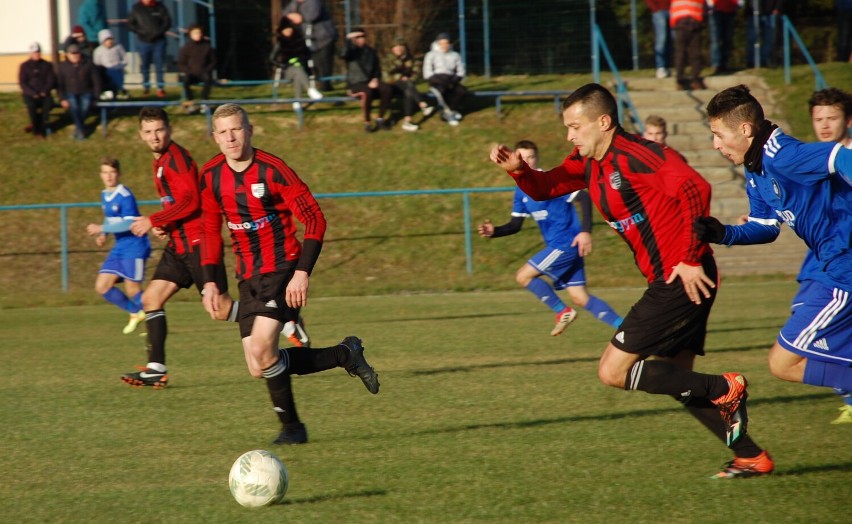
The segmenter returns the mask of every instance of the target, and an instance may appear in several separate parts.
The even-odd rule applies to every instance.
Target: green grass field
[[[0,498],[4,522],[588,522],[848,522],[852,427],[831,425],[841,401],[826,390],[774,380],[766,368],[766,351],[787,314],[792,283],[723,284],[711,321],[706,357],[699,360],[698,369],[707,372],[743,371],[750,379],[750,433],[775,456],[777,472],[769,477],[724,481],[708,479],[731,454],[669,398],[605,388],[596,379],[597,357],[612,333],[584,312],[562,337],[549,338],[552,315],[524,291],[323,298],[314,299],[304,312],[315,345],[331,345],[350,333],[361,336],[383,385],[376,397],[341,369],[293,379],[300,413],[309,428],[310,444],[294,448],[270,445],[279,428],[263,384],[246,373],[235,325],[210,321],[197,303],[170,303],[169,360],[172,384],[164,391],[133,389],[120,382],[119,375],[144,361],[143,338],[119,334],[125,316],[108,305],[6,309],[0,319],[4,358],[0,376],[3,412]],[[271,448],[289,467],[291,485],[283,505],[253,510],[240,507],[231,497],[226,482],[231,463],[244,451]],[[642,292],[640,287],[600,289],[599,294],[624,313]]]

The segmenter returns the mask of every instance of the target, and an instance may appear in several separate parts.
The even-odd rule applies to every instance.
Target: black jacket
[[[139,39],[144,42],[150,43],[164,39],[167,31],[172,25],[170,14],[166,6],[158,2],[150,6],[145,6],[140,2],[133,5],[127,19],[127,25],[130,31],[136,34]]]
[[[303,68],[307,70],[307,62],[310,55],[310,52],[306,44],[300,28],[292,23],[286,16],[281,18],[276,31],[277,36],[275,44],[269,58],[274,65],[286,68],[290,63],[290,59],[297,59]],[[281,33],[285,28],[291,28],[294,30],[289,38],[284,37]]]
[[[49,95],[51,91],[56,87],[56,78],[52,64],[44,59],[37,60],[28,60],[22,63],[19,70],[19,84],[24,96],[34,97],[43,94]]]
[[[57,89],[60,99],[67,99],[68,95],[76,95],[88,93],[92,93],[95,97],[99,96],[101,92],[101,79],[100,74],[96,66],[90,61],[84,57],[76,65],[67,60],[60,63],[58,70],[58,87]]]
[[[362,47],[355,46],[351,41],[347,39],[346,46],[340,56],[347,62],[347,83],[350,87],[355,84],[366,83],[375,78],[381,80],[382,75],[379,57],[374,49],[366,45]]]
[[[189,40],[180,50],[178,56],[178,68],[181,73],[202,77],[207,76],[211,74],[216,65],[216,57],[209,41],[203,40],[197,42],[193,40]]]

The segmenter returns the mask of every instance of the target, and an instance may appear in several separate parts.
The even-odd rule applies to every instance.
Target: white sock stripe
[[[285,369],[285,370],[289,369],[289,353],[284,349],[279,349],[280,361],[283,365]]]
[[[262,371],[263,378],[272,378],[280,375],[286,372],[288,365],[289,359],[286,352],[282,350],[279,350],[279,358],[276,363]]]
[[[633,365],[630,370],[630,375],[629,390],[637,390],[639,380],[640,380],[644,364],[644,360],[641,360]]]
[[[849,293],[834,287],[833,292],[833,298],[816,316],[813,320],[793,341],[793,345],[799,348],[806,348],[815,338],[819,330],[825,328],[847,304]]]
[[[148,321],[158,317],[165,316],[165,311],[163,310],[159,310],[153,312],[147,313],[146,311],[146,321]]]

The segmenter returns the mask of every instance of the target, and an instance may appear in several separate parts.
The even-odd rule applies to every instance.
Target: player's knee
[[[522,267],[522,269],[517,271],[515,275],[516,282],[523,287],[528,286],[532,279],[528,274],[524,272]]]
[[[624,383],[624,373],[621,373],[609,366],[603,361],[599,364],[598,373],[598,378],[603,384],[612,387],[623,387]]]
[[[107,293],[113,286],[111,285],[98,282],[96,282],[95,285],[95,290],[98,294],[103,295]]]
[[[575,288],[568,288],[568,292],[571,299],[574,305],[584,308],[589,302],[589,297],[587,293],[580,291],[576,291]]]

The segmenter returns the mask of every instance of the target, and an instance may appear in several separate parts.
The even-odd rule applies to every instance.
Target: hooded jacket
[[[104,29],[98,32],[98,40],[100,44],[93,52],[93,59],[94,64],[109,69],[123,68],[126,64],[126,52],[122,45],[116,42],[108,49],[103,43],[110,38],[114,38],[109,29]]]
[[[459,53],[450,48],[446,53],[440,50],[435,42],[431,49],[425,56],[423,66],[423,78],[428,80],[432,76],[437,74],[458,77],[458,81],[465,77],[467,71]]]
[[[169,11],[162,3],[156,2],[149,6],[143,4],[139,2],[133,5],[127,19],[127,25],[130,31],[136,34],[141,41],[148,43],[152,43],[164,39],[166,33],[172,24]]]

